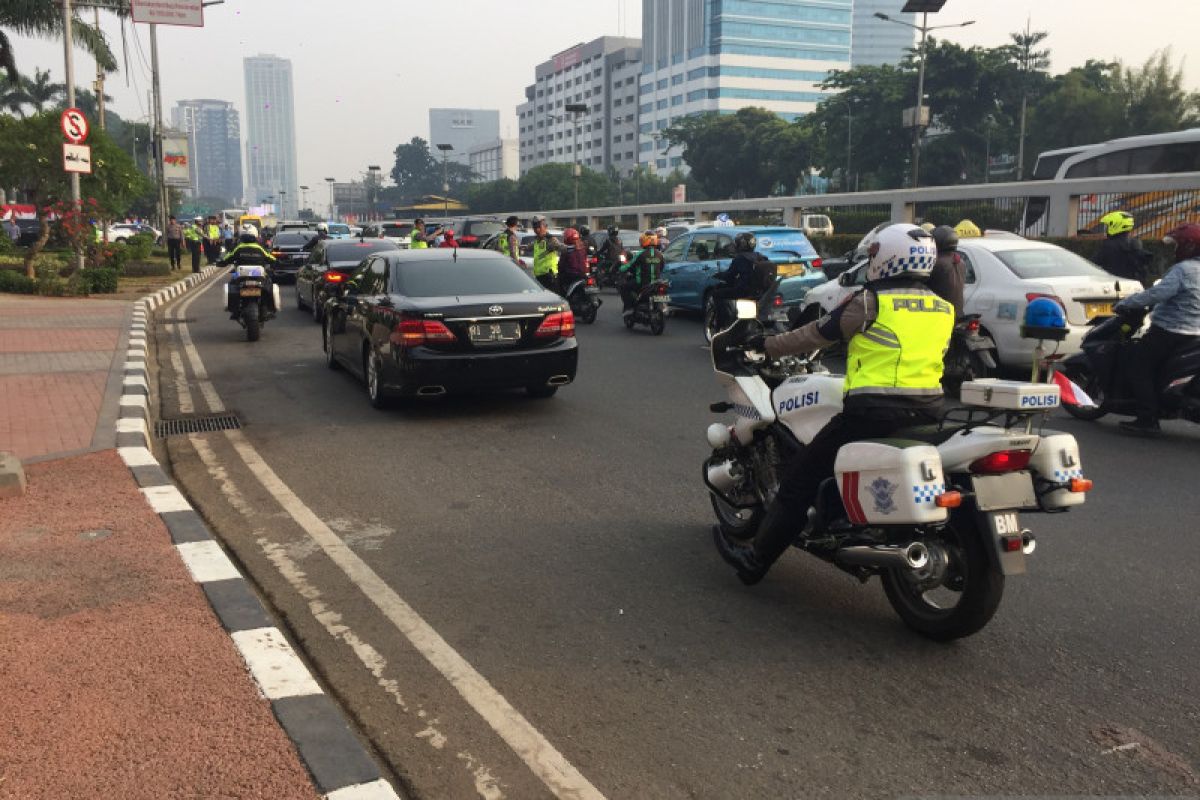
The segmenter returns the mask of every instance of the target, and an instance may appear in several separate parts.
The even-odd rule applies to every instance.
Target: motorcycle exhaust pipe
[[[569,384],[571,382],[571,378],[566,375],[556,375],[548,379],[547,385],[552,386],[561,386]]]
[[[1024,555],[1031,555],[1036,549],[1037,544],[1036,539],[1032,532],[1028,528],[1021,531],[1022,541],[1022,551]]]
[[[736,464],[731,459],[723,462],[709,466],[706,471],[708,483],[721,493],[727,493],[736,487],[742,476]]]
[[[917,541],[904,546],[886,545],[852,546],[839,549],[835,553],[835,561],[845,565],[884,568],[896,568],[921,569],[929,563],[929,551],[925,544]]]
[[[422,396],[440,396],[446,394],[446,390],[444,386],[436,385],[420,387],[417,391],[417,395]]]

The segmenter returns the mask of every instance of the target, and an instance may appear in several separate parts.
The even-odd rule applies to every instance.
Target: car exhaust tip
[[[548,379],[547,384],[549,386],[561,386],[569,384],[571,382],[571,378],[566,375],[556,375]]]
[[[420,387],[417,391],[417,396],[440,396],[446,394],[446,390],[444,386],[437,385]]]

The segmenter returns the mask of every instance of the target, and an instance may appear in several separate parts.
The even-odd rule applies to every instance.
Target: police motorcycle
[[[887,439],[858,441],[840,448],[833,477],[824,481],[804,531],[797,531],[793,545],[865,581],[878,574],[892,608],[911,629],[934,640],[948,641],[973,634],[985,626],[999,606],[1007,577],[1024,573],[1037,541],[1021,516],[1027,513],[1064,511],[1083,503],[1092,483],[1083,476],[1078,445],[1073,435],[1042,429],[1047,412],[1060,406],[1059,386],[987,379],[962,383],[963,407],[948,411],[938,424],[911,428]],[[727,537],[750,541],[778,489],[782,466],[842,410],[844,376],[829,373],[815,355],[772,360],[747,345],[765,332],[753,300],[737,303],[738,321],[714,337],[710,353],[715,374],[729,399],[709,406],[714,413],[734,413],[732,422],[714,422],[706,432],[712,451],[701,472],[719,525]]]
[[[1080,387],[1090,398],[1095,405],[1063,404],[1068,413],[1081,420],[1095,421],[1109,414],[1136,415],[1137,406],[1129,376],[1123,368],[1143,326],[1147,312],[1140,309],[1117,312],[1110,316],[1098,317],[1092,320],[1093,329],[1085,335],[1079,352],[1066,359],[1058,370]],[[1159,373],[1157,390],[1160,398],[1160,419],[1180,418],[1200,424],[1200,344],[1194,344],[1174,354],[1163,366]]]
[[[668,281],[664,279],[658,279],[648,284],[640,290],[632,309],[622,315],[626,328],[632,330],[635,325],[647,325],[653,335],[658,336],[664,332],[668,306],[670,301]]]
[[[261,326],[274,317],[281,306],[279,288],[272,278],[268,263],[236,263],[239,248],[248,244],[245,232],[242,241],[227,258],[235,260],[230,279],[223,287],[224,309],[246,330],[246,340],[252,342],[260,338]],[[264,253],[265,259],[270,259],[269,254]]]

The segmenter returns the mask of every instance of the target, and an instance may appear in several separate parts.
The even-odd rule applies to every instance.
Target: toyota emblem
[[[503,314],[504,310],[502,306],[498,305],[492,305],[488,310],[490,315],[496,316]]]

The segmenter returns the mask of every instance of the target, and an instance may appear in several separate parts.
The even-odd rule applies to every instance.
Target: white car
[[[135,235],[142,233],[147,233],[152,235],[156,243],[161,239],[161,234],[158,230],[147,224],[141,223],[115,223],[108,227],[107,235],[108,241],[112,243],[122,243]]]
[[[821,214],[804,214],[802,217],[802,223],[801,227],[805,235],[811,237],[815,235],[828,236],[832,236],[834,232],[834,227],[832,221],[827,215]]]
[[[996,344],[1000,363],[1005,367],[1024,368],[1030,367],[1037,342],[1020,336],[1020,328],[1028,302],[1039,297],[1049,297],[1063,306],[1068,324],[1068,337],[1059,344],[1057,353],[1067,355],[1077,352],[1092,317],[1108,314],[1119,299],[1142,290],[1140,282],[1116,278],[1083,258],[1056,245],[1022,238],[1013,234],[990,235],[960,240],[959,251],[965,261],[964,314],[979,314],[982,332],[990,335]],[[810,290],[803,301],[801,320],[812,320],[832,310],[865,281],[866,262],[862,261],[840,276]]]

